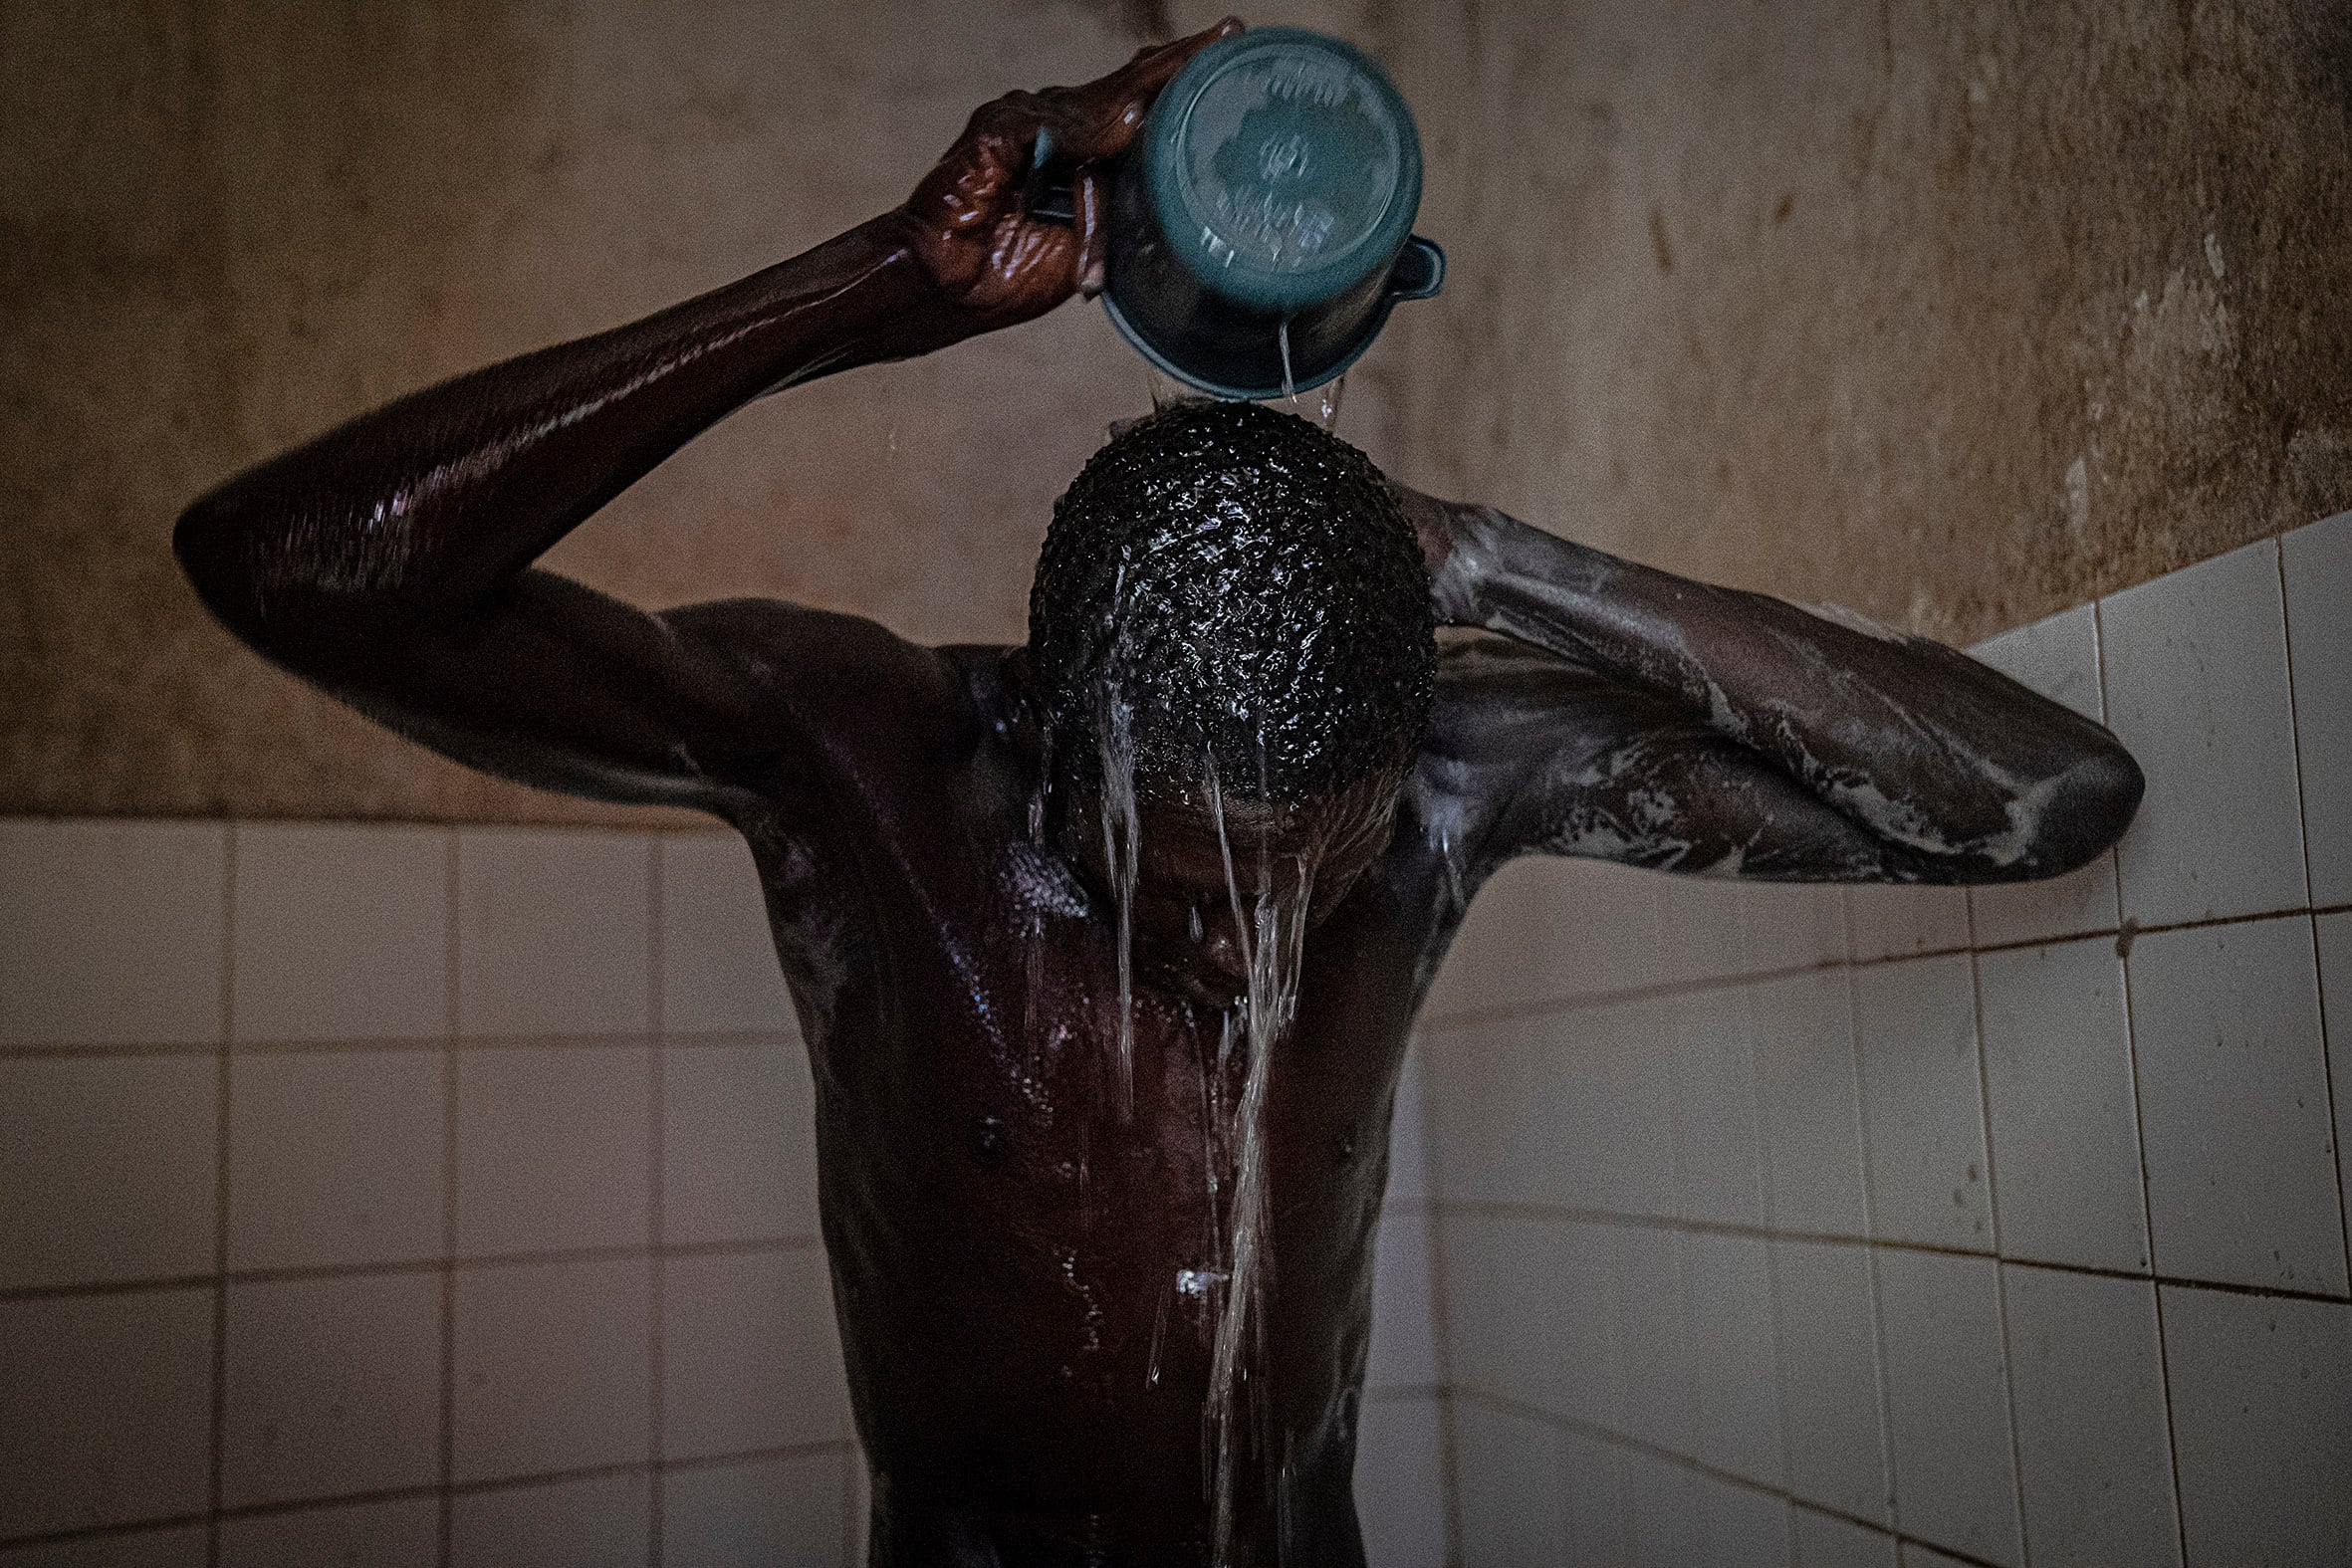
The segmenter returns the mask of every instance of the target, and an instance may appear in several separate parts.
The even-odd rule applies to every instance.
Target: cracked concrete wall
[[[1855,607],[1963,640],[2352,503],[2345,284],[2352,281],[2352,6],[1871,5],[1464,5],[1426,0],[1332,0],[1266,11],[1357,37],[1388,62],[1420,113],[1432,168],[1422,225],[1454,259],[1447,296],[1410,309],[1352,378],[1341,430],[1403,476],[1682,570]],[[380,733],[241,651],[203,617],[167,559],[170,518],[204,486],[351,413],[438,376],[640,314],[808,245],[897,199],[980,100],[1011,87],[1092,75],[1150,34],[1206,24],[1219,7],[1152,0],[898,0],[859,6],[453,1],[390,9],[240,0],[152,0],[0,9],[0,812],[655,821],[489,782]],[[1075,309],[928,360],[835,379],[751,408],[674,459],[557,551],[552,563],[645,603],[766,592],[869,613],[920,639],[1013,639],[1051,499],[1142,389],[1136,365],[1094,311]]]

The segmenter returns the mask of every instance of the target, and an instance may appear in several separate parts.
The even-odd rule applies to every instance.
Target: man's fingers
[[[1121,99],[1139,94],[1156,95],[1188,61],[1211,43],[1244,31],[1245,25],[1238,16],[1228,15],[1199,33],[1140,50],[1126,65],[1076,92],[1087,93],[1101,90]]]
[[[1191,59],[1210,44],[1244,29],[1240,19],[1229,16],[1203,32],[1140,52],[1123,67],[1094,82],[1049,94],[1065,119],[1056,130],[1058,153],[1079,163],[1115,158],[1127,149],[1157,95]]]
[[[1102,200],[1100,183],[1093,165],[1080,167],[1075,182],[1073,224],[1075,244],[1074,272],[1077,289],[1083,298],[1090,300],[1101,294],[1106,279],[1106,248],[1102,220]]]

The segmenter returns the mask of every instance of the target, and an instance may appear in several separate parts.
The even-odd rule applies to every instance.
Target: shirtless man
[[[1156,92],[1207,35],[1149,52],[1097,84],[990,103],[906,203],[810,252],[631,326],[514,359],[391,403],[226,484],[188,509],[174,543],[205,603],[253,648],[404,735],[500,776],[604,799],[699,806],[740,828],[751,845],[815,1069],[823,1219],[857,1427],[872,1467],[875,1564],[1362,1563],[1350,1483],[1392,1095],[1415,1010],[1475,889],[1514,855],[1571,853],[1684,872],[1783,880],[1970,883],[2053,875],[2085,862],[2120,834],[2141,795],[2140,772],[2108,733],[1949,649],[1639,567],[1509,519],[1390,487],[1358,453],[1301,421],[1248,406],[1179,409],[1114,438],[1057,506],[1023,648],[915,646],[856,616],[753,600],[644,612],[533,567],[536,557],[696,434],[760,394],[1027,321],[1100,281],[1098,169],[1126,148]],[[1041,125],[1072,166],[1074,223],[1027,216],[1028,155]],[[1296,959],[1295,1022],[1249,1031],[1247,970]],[[1247,1306],[1234,1415],[1211,1423],[1220,1324]],[[1238,1166],[1253,1063],[1261,1061],[1257,1184]],[[1114,863],[1139,850],[1128,981]],[[1254,1275],[1234,1256],[1239,1213],[1265,1216]],[[1435,623],[1487,632],[1436,646]]]

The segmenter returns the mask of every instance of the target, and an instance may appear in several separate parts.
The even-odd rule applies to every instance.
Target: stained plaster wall
[[[1426,3],[1390,50],[1435,154],[1423,226],[1450,246],[1449,297],[1412,321],[1404,415],[1425,486],[1488,499],[1555,529],[1671,566],[1807,600],[1833,599],[1961,644],[2342,509],[2352,494],[2352,8],[2339,3],[2112,4],[2102,0],[1792,0],[1788,3]]]
[[[1454,258],[1447,297],[1410,310],[1351,381],[1342,430],[1403,476],[1686,571],[1857,607],[1964,641],[2352,503],[2352,332],[2340,307],[2352,278],[2352,10],[2336,4],[2117,8],[2098,4],[1509,5],[1368,0],[1268,11],[1352,35],[1389,63],[1420,114],[1432,164],[1423,224]],[[481,780],[370,729],[239,650],[202,617],[164,551],[177,507],[238,467],[414,384],[646,311],[808,245],[893,201],[981,99],[1013,86],[1089,75],[1149,36],[1210,21],[1203,4],[517,5],[374,8],[154,1],[0,12],[0,813],[609,820],[620,814]],[[557,552],[554,564],[645,603],[764,592],[869,613],[920,639],[1014,638],[1050,499],[1141,391],[1134,364],[1095,312],[1075,309],[932,359],[836,379],[746,411],[672,461]]]

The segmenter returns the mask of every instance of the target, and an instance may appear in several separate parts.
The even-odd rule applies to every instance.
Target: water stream
[[[1332,431],[1335,425],[1345,381],[1344,373],[1313,389],[1317,394],[1313,420],[1326,432]]]
[[[1294,1019],[1310,896],[1313,856],[1286,856],[1279,868],[1259,846],[1258,883],[1247,923],[1227,827],[1221,788],[1212,763],[1207,778],[1207,795],[1216,824],[1231,908],[1245,960],[1246,985],[1239,1030],[1229,1016],[1224,1043],[1228,1048],[1238,1037],[1247,1055],[1243,1093],[1225,1142],[1235,1167],[1225,1252],[1230,1259],[1224,1303],[1215,1328],[1207,1405],[1204,1410],[1204,1447],[1212,1464],[1212,1564],[1224,1568],[1232,1562],[1234,1516],[1244,1457],[1236,1412],[1247,1408],[1260,1444],[1273,1440],[1270,1404],[1265,1383],[1263,1287],[1271,1262],[1264,1110],[1275,1056]]]
[[[1099,811],[1105,863],[1114,888],[1117,910],[1117,1003],[1115,1067],[1118,1110],[1122,1124],[1132,1120],[1134,1105],[1132,981],[1133,967],[1133,897],[1137,874],[1140,832],[1134,782],[1134,754],[1132,740],[1133,705],[1113,680],[1105,679],[1099,691],[1097,731],[1100,767]],[[1123,566],[1112,591],[1113,649],[1124,580]]]
[[[1286,379],[1286,389],[1279,399],[1264,399],[1266,405],[1309,420],[1328,432],[1334,429],[1346,378],[1344,373],[1316,387],[1297,389],[1293,378]],[[1153,411],[1158,413],[1183,402],[1212,400],[1212,394],[1199,390],[1153,367],[1146,374]],[[1110,431],[1114,436],[1134,421],[1113,421]],[[1287,344],[1287,333],[1282,341]]]
[[[1232,1568],[1242,1480],[1254,1446],[1272,1469],[1277,1449],[1266,1372],[1265,1288],[1272,1266],[1265,1119],[1275,1056],[1294,1022],[1316,852],[1273,854],[1260,838],[1253,894],[1245,900],[1215,761],[1208,758],[1204,793],[1217,833],[1233,929],[1243,957],[1245,992],[1223,1017],[1215,1058],[1201,1071],[1203,1160],[1208,1236],[1206,1266],[1182,1269],[1157,1304],[1145,1376],[1148,1387],[1159,1381],[1168,1312],[1175,1294],[1198,1297],[1213,1319],[1210,1379],[1202,1414],[1203,1456],[1212,1515],[1212,1568]],[[1117,1010],[1114,1068],[1119,1119],[1128,1124],[1134,1110],[1133,912],[1140,834],[1134,776],[1133,704],[1118,687],[1119,643],[1124,606],[1122,569],[1105,613],[1110,651],[1098,697],[1099,812],[1104,856],[1117,908]],[[1155,411],[1201,394],[1155,371],[1150,386]],[[1344,377],[1323,384],[1312,419],[1327,431],[1336,419]],[[1299,413],[1286,322],[1280,336],[1288,411]],[[1243,1054],[1240,1101],[1226,1103],[1237,1050]],[[1188,929],[1196,944],[1206,935],[1197,907]]]

